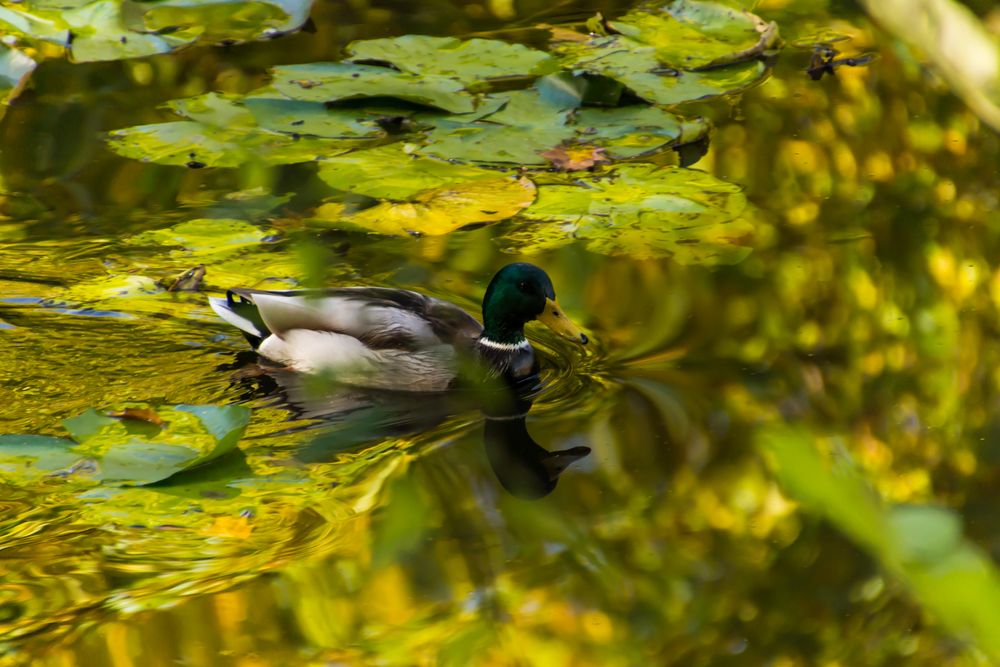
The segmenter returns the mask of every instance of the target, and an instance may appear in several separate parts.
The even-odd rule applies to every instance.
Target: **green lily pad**
[[[536,88],[509,93],[506,104],[495,113],[474,122],[458,122],[451,118],[427,120],[434,127],[426,136],[426,145],[416,148],[417,152],[448,159],[488,164],[507,163],[529,166],[547,165],[545,154],[557,147],[572,144],[583,144],[603,149],[612,158],[625,159],[693,141],[705,135],[709,128],[707,121],[699,118],[686,120],[666,110],[653,107],[637,106],[605,109],[584,107],[574,111],[569,106],[580,100],[571,96],[559,97],[546,92],[543,84]]]
[[[536,88],[506,94],[506,103],[496,112],[481,120],[466,122],[445,118],[430,122],[433,128],[427,135],[425,145],[417,150],[422,153],[442,158],[474,162],[528,165],[543,165],[547,161],[540,154],[572,138],[575,130],[567,125],[570,112],[568,108],[560,108],[557,102],[542,96]]]
[[[69,0],[54,2],[44,0],[4,4],[0,9],[0,34],[9,35],[28,46],[38,46],[42,42],[61,46],[72,62],[110,61],[166,53],[200,40],[233,42],[271,37],[300,28],[308,18],[312,0],[256,0],[249,2],[234,0],[160,0],[154,2],[136,2],[129,0]]]
[[[691,69],[719,66],[745,60],[761,55],[777,42],[777,27],[746,11],[742,11],[722,3],[702,0],[673,0],[658,9],[633,10],[621,18],[609,23],[611,29],[638,42],[653,47],[660,62],[676,67]]]
[[[70,450],[76,444],[69,439],[46,436],[32,435],[2,435],[0,439],[0,476],[18,480],[35,480],[70,468],[84,457]]]
[[[196,122],[221,128],[231,128],[237,126],[244,126],[251,127],[256,123],[253,114],[243,106],[241,96],[214,93],[209,93],[198,96],[168,101],[165,106],[177,114]]]
[[[250,410],[241,406],[201,406],[183,405],[153,409],[147,406],[131,405],[116,413],[106,413],[91,409],[78,416],[64,421],[64,426],[74,440],[30,435],[0,436],[0,475],[34,478],[70,468],[81,461],[89,464],[80,468],[80,474],[91,480],[114,484],[143,485],[166,480],[177,473],[204,464],[235,450],[239,440],[249,421]]]
[[[141,161],[195,168],[208,167],[237,167],[249,162],[257,161],[267,164],[290,164],[310,161],[322,156],[334,155],[347,150],[355,145],[317,137],[301,137],[258,129],[220,128],[193,121],[172,122],[131,127],[111,132],[108,146],[120,155]]]
[[[762,80],[768,68],[762,61],[749,60],[717,68],[695,71],[666,67],[657,57],[654,49],[623,36],[613,36],[596,39],[584,44],[572,43],[560,49],[568,55],[572,66],[578,70],[606,77],[625,85],[644,100],[660,105],[674,105],[739,92]]]
[[[564,65],[575,70],[609,78],[623,84],[645,100],[658,104],[671,105],[740,91],[763,78],[768,68],[756,59],[778,45],[777,27],[748,12],[735,9],[724,3],[698,0],[674,0],[660,7],[647,5],[607,24],[617,34],[596,34],[587,39],[564,39],[553,44],[553,49],[563,56]]]
[[[396,144],[354,152],[320,161],[319,176],[333,188],[379,199],[405,200],[425,191],[453,184],[502,177],[497,171],[456,164],[437,159],[415,156],[407,153],[403,144]]]
[[[129,238],[127,242],[131,244],[180,246],[186,254],[201,255],[224,255],[249,246],[256,246],[268,235],[268,231],[242,220],[221,218],[206,218],[186,221],[167,228],[143,232]]]
[[[149,56],[168,52],[188,42],[175,35],[164,36],[139,33],[130,30],[125,26],[121,12],[121,3],[113,0],[102,0],[60,13],[60,18],[73,35],[69,48],[69,55],[72,62],[85,62],[106,61]]]
[[[395,98],[456,113],[467,113],[476,110],[476,98],[466,92],[462,83],[447,77],[432,75],[416,75],[383,67],[350,63],[313,63],[272,68],[272,87],[291,99],[314,102],[329,102],[369,98]]]
[[[11,36],[18,37],[22,40],[38,40],[60,45],[65,45],[69,43],[70,32],[67,25],[56,17],[50,17],[34,13],[23,5],[0,6],[0,33]]]
[[[743,260],[751,251],[746,241],[754,231],[746,198],[740,188],[700,171],[647,164],[626,164],[598,174],[577,179],[570,185],[543,185],[538,187],[538,200],[520,217],[537,223],[518,227],[500,240],[509,249],[524,252],[536,252],[582,240],[590,251],[613,255],[625,255],[639,259],[670,257],[683,264],[732,264]]]
[[[263,97],[248,96],[244,101],[245,106],[259,127],[272,131],[329,138],[348,139],[374,138],[384,136],[385,132],[375,123],[376,117],[361,110],[330,108],[319,102],[310,102],[279,97]]]
[[[704,137],[709,130],[710,124],[702,118],[684,118],[659,107],[637,106],[610,108],[582,108],[575,114],[574,123],[579,141],[586,141],[604,149],[607,155],[615,159],[626,159],[662,150],[666,147],[688,143]]]
[[[6,104],[17,96],[36,67],[35,61],[23,53],[0,44],[0,104]]]
[[[138,14],[135,29],[156,32],[182,27],[179,33],[209,41],[243,41],[271,37],[298,29],[308,20],[312,0],[255,0],[248,2],[241,0],[158,0],[154,2],[134,2],[127,0],[123,4],[123,12],[130,16]]]
[[[346,49],[352,60],[371,60],[391,63],[402,71],[420,75],[438,75],[454,79],[468,86],[479,81],[512,77],[532,76],[551,72],[558,68],[556,60],[550,54],[521,45],[494,40],[478,39],[462,40],[452,37],[434,37],[418,35],[407,35],[399,37],[352,42]]]

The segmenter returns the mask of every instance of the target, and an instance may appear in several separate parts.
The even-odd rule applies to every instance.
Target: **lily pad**
[[[507,93],[506,102],[501,109],[481,120],[466,122],[445,118],[432,122],[433,128],[426,137],[426,143],[419,152],[447,159],[487,163],[501,163],[525,165],[543,165],[547,161],[540,154],[572,138],[575,130],[567,125],[570,109],[562,108],[550,99],[544,97],[535,89]]]
[[[402,71],[420,75],[438,75],[454,79],[468,86],[480,81],[512,77],[532,76],[551,72],[558,68],[557,60],[549,54],[523,45],[504,42],[498,40],[472,39],[464,41],[453,37],[435,37],[416,35],[407,35],[399,37],[352,42],[346,49],[352,60],[380,61],[390,63]]]
[[[62,470],[67,470],[84,457],[70,450],[76,443],[65,438],[35,435],[2,435],[0,439],[0,476],[20,480],[33,480],[54,474]]]
[[[5,104],[17,97],[36,66],[35,61],[23,53],[0,44],[0,104]]]
[[[347,213],[342,204],[327,204],[316,212],[321,217],[340,221],[377,233],[392,235],[442,235],[471,224],[494,222],[510,218],[534,202],[536,187],[531,181],[522,177],[496,177],[456,183],[419,192],[406,201],[384,202],[355,213]]]
[[[198,255],[224,255],[248,246],[257,246],[269,233],[255,225],[236,219],[207,218],[190,220],[165,228],[140,233],[126,240],[131,244],[141,244],[179,246],[187,253]]]
[[[357,151],[328,159],[320,162],[319,176],[330,186],[340,190],[382,199],[405,200],[426,191],[454,184],[486,179],[495,180],[501,175],[495,171],[408,154],[401,143],[371,149]]]
[[[138,15],[134,29],[155,33],[164,32],[181,27],[178,33],[189,38],[210,41],[243,41],[271,37],[298,29],[308,20],[312,0],[255,0],[248,2],[241,0],[159,0],[155,2],[136,2],[125,0],[122,12],[131,17]]]
[[[131,127],[112,132],[108,143],[113,150],[123,156],[147,162],[196,168],[209,167],[238,167],[245,163],[256,161],[268,164],[290,164],[310,161],[319,157],[344,152],[355,145],[317,137],[301,137],[258,129],[222,128],[191,121],[172,122]]]
[[[329,138],[348,139],[373,138],[384,136],[385,132],[376,123],[377,117],[366,113],[362,110],[330,108],[321,103],[296,100],[280,97],[248,96],[244,101],[245,106],[259,127],[272,131]]]
[[[565,65],[576,70],[610,78],[623,84],[645,100],[664,105],[676,104],[739,91],[760,80],[767,73],[767,67],[757,59],[778,44],[777,26],[748,12],[735,9],[723,3],[698,0],[675,0],[661,6],[644,6],[607,25],[614,33],[572,37],[562,32],[552,48],[563,56]]]
[[[241,96],[214,93],[209,93],[192,97],[168,101],[165,106],[177,114],[197,122],[221,128],[231,128],[237,126],[246,126],[251,127],[256,123],[253,114],[243,106]]]
[[[658,59],[665,64],[688,69],[713,67],[741,61],[761,55],[777,42],[777,24],[766,22],[750,12],[736,9],[723,3],[703,0],[672,0],[658,8],[635,10],[608,24],[615,32],[654,48]]]
[[[160,35],[134,32],[125,25],[121,11],[121,3],[113,0],[102,0],[60,13],[60,19],[69,29],[73,39],[69,43],[69,57],[72,62],[83,62],[106,61],[149,56],[168,52],[189,42],[174,35]]]
[[[740,188],[700,171],[647,164],[626,164],[566,185],[543,185],[538,187],[538,202],[521,214],[523,218],[537,223],[519,227],[501,239],[507,249],[531,253],[583,240],[590,251],[613,255],[625,255],[639,259],[670,257],[683,264],[733,264],[743,260],[751,251],[748,242],[754,230],[747,201]]]
[[[0,8],[0,27],[3,33],[14,36],[29,46],[44,42],[62,47],[73,62],[83,62],[115,60],[165,53],[190,44],[200,39],[231,42],[270,37],[297,29],[306,22],[311,6],[311,0],[256,0],[250,3],[231,0],[159,0],[155,2],[135,2],[128,0],[94,0],[87,2],[70,1],[55,3],[40,2],[10,3]]]
[[[585,140],[601,148],[613,159],[626,159],[661,150],[665,147],[693,142],[705,136],[709,130],[709,124],[703,117],[684,118],[661,108],[637,105],[610,109],[592,108],[579,109],[574,118],[578,140]]]
[[[448,159],[491,164],[546,165],[546,153],[569,144],[586,144],[616,159],[625,159],[693,141],[705,135],[710,127],[706,120],[698,118],[686,120],[664,109],[639,105],[607,109],[587,107],[574,110],[568,106],[580,101],[570,96],[560,97],[545,93],[543,84],[537,88],[509,93],[506,104],[495,113],[474,122],[458,122],[450,118],[429,121],[433,128],[426,136],[426,145],[418,148],[418,152]]]
[[[177,473],[209,462],[234,450],[249,421],[250,410],[241,406],[179,405],[154,409],[144,406],[131,406],[113,415],[92,409],[76,417],[64,421],[64,426],[74,440],[32,435],[0,436],[0,474],[15,477],[19,475],[35,478],[40,470],[47,474],[70,474],[76,472],[90,480],[116,484],[141,485],[165,480]],[[147,414],[156,415],[153,421],[132,416]]]
[[[388,68],[350,63],[313,63],[272,68],[272,87],[291,99],[314,102],[330,102],[369,98],[394,98],[455,113],[467,113],[476,110],[476,98],[466,92],[462,83],[448,77],[432,75],[417,75]]]

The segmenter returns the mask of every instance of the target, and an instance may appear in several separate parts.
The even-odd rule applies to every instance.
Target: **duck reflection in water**
[[[506,399],[481,408],[485,418],[484,427],[484,444],[490,465],[502,487],[517,498],[536,499],[546,496],[555,489],[559,476],[574,462],[588,455],[591,451],[589,447],[579,446],[557,451],[549,451],[538,444],[527,430],[526,418],[533,402],[525,395],[519,395],[516,387],[508,392]]]
[[[318,382],[316,378],[259,365],[245,355],[237,365],[225,368],[240,368],[235,377],[246,391],[244,399],[267,399],[292,411],[300,424],[291,425],[288,432],[319,429],[320,433],[296,453],[295,459],[304,463],[327,462],[347,451],[357,450],[381,438],[402,437],[428,431],[453,416],[478,409],[484,417],[483,438],[487,460],[500,485],[513,496],[524,499],[540,499],[555,490],[559,476],[573,463],[588,455],[591,450],[584,445],[551,452],[536,442],[527,429],[526,418],[541,387],[538,376],[534,375],[515,382],[500,382],[480,391],[459,391],[432,395],[357,388]]]

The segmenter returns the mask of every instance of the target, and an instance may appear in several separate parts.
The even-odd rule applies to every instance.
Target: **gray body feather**
[[[457,373],[457,357],[460,352],[471,352],[482,329],[476,320],[453,304],[406,290],[359,287],[278,292],[241,289],[230,290],[226,299],[210,299],[211,306],[223,319],[243,331],[261,356],[294,370],[309,373],[327,372],[344,384],[385,389],[421,391],[444,391],[452,385]]]

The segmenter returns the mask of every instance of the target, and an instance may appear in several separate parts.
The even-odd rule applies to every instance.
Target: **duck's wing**
[[[273,333],[279,335],[292,330],[304,330],[340,333],[356,338],[371,349],[413,349],[442,343],[460,346],[469,346],[481,331],[481,325],[458,306],[408,290],[372,287],[347,287],[319,290],[270,291],[232,288],[225,299],[212,299],[212,306],[219,315],[251,336],[261,340]]]

